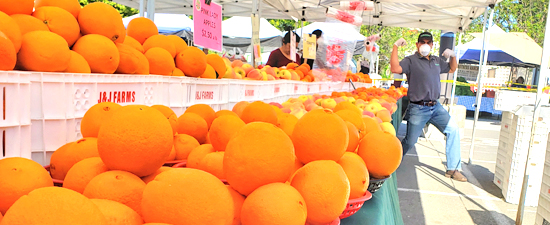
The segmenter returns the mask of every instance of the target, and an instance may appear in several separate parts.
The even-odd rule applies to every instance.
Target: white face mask
[[[431,47],[427,44],[424,44],[419,47],[419,53],[424,57],[428,56],[431,51]]]

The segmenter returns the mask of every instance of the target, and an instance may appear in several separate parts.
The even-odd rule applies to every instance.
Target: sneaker
[[[451,178],[457,181],[464,182],[468,181],[467,180],[467,178],[457,170],[447,170],[445,174],[445,177]]]

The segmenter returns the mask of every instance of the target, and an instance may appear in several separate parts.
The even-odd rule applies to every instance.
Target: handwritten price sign
[[[193,42],[194,40],[195,45],[221,52],[222,50],[222,45],[223,41],[221,23],[222,25],[222,7],[216,3],[212,2],[208,6],[205,2],[205,0],[195,0],[194,8],[193,12],[194,24]]]

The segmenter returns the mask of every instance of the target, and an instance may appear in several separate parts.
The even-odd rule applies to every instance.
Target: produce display
[[[191,106],[179,117],[167,106],[121,105],[108,102],[99,103],[88,110],[81,121],[82,139],[61,146],[51,157],[49,172],[36,162],[22,158],[8,158],[0,160],[0,212],[3,216],[0,225],[15,224],[75,224],[80,223],[109,224],[138,224],[155,223],[174,224],[328,224],[338,219],[346,207],[348,200],[363,197],[366,193],[370,178],[374,179],[385,178],[395,171],[401,162],[402,150],[391,123],[391,114],[396,108],[395,101],[405,93],[407,89],[391,89],[364,88],[351,92],[334,92],[330,95],[315,95],[292,98],[282,104],[258,102],[239,102],[230,110],[215,111],[208,105],[199,104]],[[167,161],[187,160],[187,168],[174,168],[163,166]],[[52,179],[63,180],[63,187],[54,187]],[[325,189],[331,192],[318,192]]]

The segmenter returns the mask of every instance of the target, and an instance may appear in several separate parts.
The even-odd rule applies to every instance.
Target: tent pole
[[[145,9],[145,0],[140,0],[139,5],[139,15],[140,17],[144,17]]]
[[[453,76],[453,83],[451,91],[451,96],[449,108],[449,113],[452,114],[452,109],[453,109],[455,93],[457,76],[458,76],[458,68],[454,71]],[[458,53],[460,52],[462,44],[462,37],[463,33],[462,31],[459,35],[459,39],[457,49],[458,49],[456,58],[457,62],[457,66],[459,62]]]
[[[252,52],[252,64],[254,68],[258,68],[256,67],[258,66],[256,57],[254,53],[255,46],[256,44],[260,44],[259,35],[260,7],[260,1],[258,0],[253,0],[252,3],[251,21],[252,27],[252,36],[251,40]],[[257,53],[260,54],[260,52]]]
[[[147,18],[152,19],[150,20],[154,21],[155,7],[155,0],[147,0]]]
[[[525,165],[525,169],[520,200],[518,206],[516,221],[515,225],[520,225],[522,224],[524,208],[526,194],[530,172],[530,166],[531,156],[530,154],[534,144],[534,138],[536,123],[538,119],[541,107],[541,103],[548,103],[549,99],[542,99],[542,93],[543,89],[546,85],[546,79],[550,72],[549,68],[550,52],[550,19],[547,13],[545,32],[542,57],[540,67],[540,73],[538,77],[537,90],[536,100],[534,107],[533,120],[531,125],[531,129],[530,144],[527,153],[527,160]],[[550,4],[549,7],[550,10]]]
[[[482,74],[487,61],[488,51],[486,51],[485,47],[489,34],[488,29],[486,25],[489,23],[489,27],[491,27],[493,18],[493,7],[490,7],[490,15],[488,20],[487,17],[487,10],[485,11],[484,16],[483,37],[483,41],[482,48],[480,53],[480,57],[477,80],[477,88],[475,108],[474,120],[472,132],[471,143],[469,153],[469,159],[468,164],[472,164],[473,160],[473,153],[475,140],[476,126],[477,121],[479,116],[479,109],[481,104],[482,94],[482,87],[483,89],[482,80]]]

